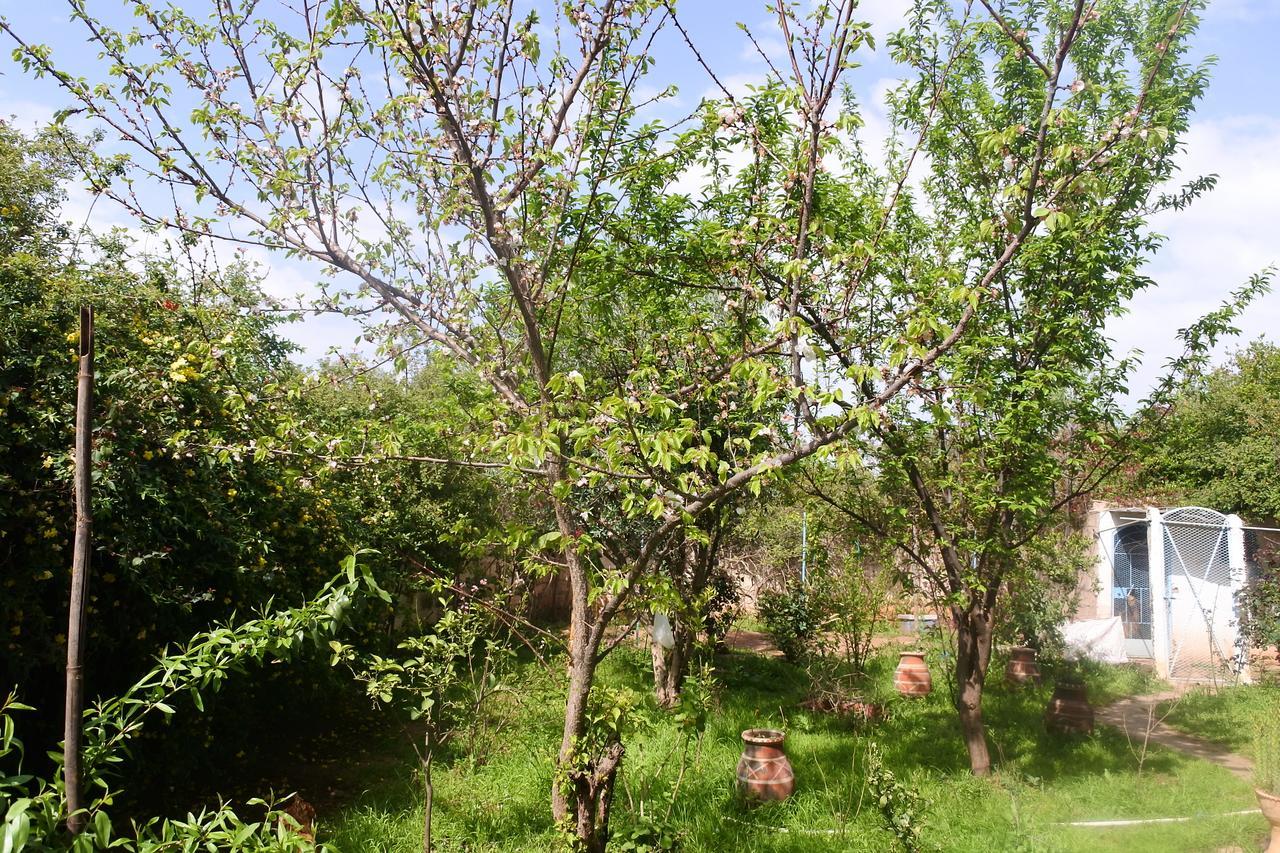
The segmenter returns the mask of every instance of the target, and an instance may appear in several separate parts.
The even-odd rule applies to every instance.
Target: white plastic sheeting
[[[669,617],[665,614],[659,613],[654,615],[651,633],[653,640],[665,650],[671,650],[675,644],[674,632]]]
[[[1105,663],[1124,663],[1129,660],[1125,650],[1125,636],[1122,622],[1119,616],[1108,618],[1076,621],[1067,623],[1062,630],[1065,643],[1069,653],[1079,657],[1086,658]]]

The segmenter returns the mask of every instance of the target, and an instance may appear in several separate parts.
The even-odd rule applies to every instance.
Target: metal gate
[[[1230,528],[1227,516],[1213,510],[1199,507],[1184,507],[1162,514],[1165,599],[1168,630],[1167,648],[1168,674],[1171,679],[1217,682],[1235,680],[1237,667],[1235,641],[1233,584],[1229,542]]]
[[[1149,524],[1144,521],[1125,525],[1116,529],[1112,559],[1112,613],[1121,617],[1125,638],[1126,654],[1132,659],[1154,659],[1153,597],[1151,588],[1148,543]]]

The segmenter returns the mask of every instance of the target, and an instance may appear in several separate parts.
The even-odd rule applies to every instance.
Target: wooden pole
[[[91,515],[92,414],[94,373],[93,312],[91,307],[83,306],[80,315],[79,364],[74,452],[75,466],[75,529],[67,642],[66,690],[64,729],[64,776],[68,830],[78,835],[86,825],[81,774],[81,743],[83,708],[83,629],[91,550]]]

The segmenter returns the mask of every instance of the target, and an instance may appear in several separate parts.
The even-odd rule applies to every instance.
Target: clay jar
[[[1010,651],[1005,674],[1006,683],[1014,687],[1033,684],[1038,684],[1041,680],[1041,674],[1035,659],[1036,654],[1034,649],[1027,647],[1014,647]]]
[[[1051,732],[1062,734],[1091,734],[1094,727],[1094,711],[1087,699],[1086,686],[1081,682],[1060,682],[1056,686],[1045,713],[1046,728]]]
[[[785,799],[794,791],[795,781],[792,767],[783,750],[784,732],[770,729],[747,729],[741,735],[744,745],[743,752],[737,766],[738,789],[746,799],[761,801],[776,801]]]
[[[924,658],[925,652],[918,651],[905,651],[900,654],[900,661],[895,673],[894,684],[898,693],[906,697],[921,697],[926,696],[931,692],[932,686],[931,676]]]
[[[1254,789],[1263,814],[1270,824],[1271,828],[1269,844],[1265,849],[1264,853],[1280,853],[1280,797],[1260,789]]]

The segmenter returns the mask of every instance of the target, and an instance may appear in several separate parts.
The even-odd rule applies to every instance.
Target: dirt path
[[[1135,744],[1141,743],[1149,731],[1149,742],[1216,764],[1247,781],[1252,781],[1253,764],[1250,759],[1216,744],[1171,728],[1160,721],[1159,703],[1178,698],[1177,693],[1169,691],[1151,695],[1125,698],[1096,710],[1096,720],[1125,732]]]
[[[782,652],[777,649],[768,635],[762,632],[736,629],[732,629],[725,635],[725,643],[729,648],[739,651],[749,651],[771,657],[782,657]]]

